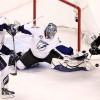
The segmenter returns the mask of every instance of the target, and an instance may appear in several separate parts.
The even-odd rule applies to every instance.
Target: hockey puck
[[[96,67],[99,67],[99,64],[95,64]]]
[[[82,52],[83,54],[87,52],[85,51],[84,49]]]

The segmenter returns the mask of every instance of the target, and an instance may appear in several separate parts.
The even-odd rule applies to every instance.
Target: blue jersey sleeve
[[[23,25],[19,27],[18,31],[23,32],[21,33],[32,35],[32,34],[29,30],[24,28],[24,25]]]
[[[0,31],[4,31],[2,30],[7,28],[7,24],[3,23],[5,24],[0,25]]]

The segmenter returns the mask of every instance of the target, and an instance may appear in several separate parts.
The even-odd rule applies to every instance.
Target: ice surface
[[[11,98],[11,100],[100,100],[100,69],[99,67],[93,70],[89,71],[82,71],[69,73],[61,72],[51,69],[49,64],[45,63],[42,64],[44,65],[34,67],[34,68],[29,69],[20,71],[18,69],[18,75],[16,76],[11,76],[10,74],[10,81],[9,88],[14,91],[16,92],[15,98]],[[17,20],[23,22],[21,23],[25,23],[31,20],[32,18],[32,0],[28,1],[30,0],[20,0],[21,1],[15,0],[11,0],[9,1],[13,2],[13,7],[8,8],[8,7],[4,9],[4,6],[0,6],[2,7],[2,11],[0,8],[1,15],[2,14],[7,17],[12,21]],[[30,42],[31,36],[26,35],[22,35],[19,33],[20,34],[15,37],[16,45],[16,52],[21,51],[27,51],[30,46]],[[60,33],[59,35],[61,39],[65,45],[70,45],[74,48],[76,49],[77,48],[76,45],[75,40],[77,40],[77,35],[72,32],[70,32],[66,34],[66,32],[60,31]],[[96,13],[98,12],[97,9],[100,7],[98,2],[99,2],[99,0],[95,0],[95,4],[93,0],[91,0],[91,4],[93,3],[95,7],[95,10],[94,8],[92,9],[94,12],[96,20],[99,24],[100,22],[100,14]],[[12,44],[12,38],[8,35],[6,35],[5,44],[9,47],[13,49]],[[12,9],[14,10],[10,12],[7,12],[6,11],[13,8],[17,5],[24,4],[22,3],[27,2],[27,5],[17,8],[17,11],[16,9]],[[6,4],[11,5],[7,0],[1,0],[0,5],[2,4],[8,5]],[[82,44],[82,49],[84,50],[85,48],[88,52],[89,47],[85,44]],[[3,58],[7,61],[9,56],[3,56]],[[100,60],[97,60],[92,63],[94,64],[95,62],[100,64]],[[26,14],[25,12],[27,12],[27,16]],[[2,12],[6,12],[4,13]],[[70,41],[69,39],[70,37]]]

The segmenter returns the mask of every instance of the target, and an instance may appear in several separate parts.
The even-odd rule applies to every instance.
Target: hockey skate
[[[16,96],[14,96],[15,92],[11,91],[7,90],[9,89],[3,88],[1,90],[2,94],[1,92],[2,98],[3,99],[12,98]]]

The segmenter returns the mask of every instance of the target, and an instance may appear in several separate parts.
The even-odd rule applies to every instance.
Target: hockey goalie
[[[68,66],[72,66],[74,69],[74,66],[76,71],[76,66],[82,69],[83,71],[83,69],[88,70],[84,68],[87,66],[81,64],[85,64],[85,62],[89,62],[88,57],[87,59],[88,53],[85,53],[81,55],[75,56],[77,57],[73,56],[76,54],[73,52],[73,48],[64,46],[65,45],[61,45],[61,41],[60,41],[58,36],[56,36],[57,28],[55,24],[51,23],[48,24],[46,28],[43,29],[41,33],[40,32],[40,28],[38,27],[29,27],[32,26],[34,25],[30,23],[29,25],[29,23],[27,24],[19,27],[19,31],[23,32],[27,34],[33,35],[32,39],[33,39],[32,45],[30,49],[26,52],[25,51],[25,55],[24,53],[17,62],[17,67],[18,69],[22,69],[34,67],[33,65],[39,62],[44,62],[44,61],[50,64],[51,64],[52,58],[58,58],[62,59],[62,61],[67,61]],[[14,65],[13,60],[14,59],[10,60],[9,61],[9,66]],[[39,32],[40,35],[38,37],[37,32]],[[42,42],[39,40],[44,39],[44,42],[42,40]],[[68,59],[70,60],[64,60],[65,59],[67,58],[67,57],[68,57]],[[43,36],[45,38],[39,37],[43,35]],[[50,43],[52,43],[52,45],[47,45]],[[46,42],[45,40],[46,36],[47,37]],[[37,37],[35,40],[34,37]],[[44,51],[45,57],[43,54]],[[82,65],[82,68],[79,66]],[[48,49],[45,48],[48,47]],[[69,55],[69,57],[67,56],[67,55]],[[28,31],[25,30],[27,29]],[[54,39],[55,41],[52,40]],[[27,25],[28,27],[26,27]],[[37,31],[35,31],[36,29]],[[47,31],[48,29],[48,33]],[[36,32],[36,34],[34,33]],[[46,35],[45,33],[46,31]],[[43,44],[45,43],[47,44]],[[57,53],[56,51],[57,49]],[[78,70],[80,70],[79,68]],[[50,27],[51,26],[53,27]],[[37,39],[38,38],[40,39]],[[36,48],[33,48],[34,47]],[[65,56],[66,55],[66,58]],[[75,62],[76,61],[78,62]]]

